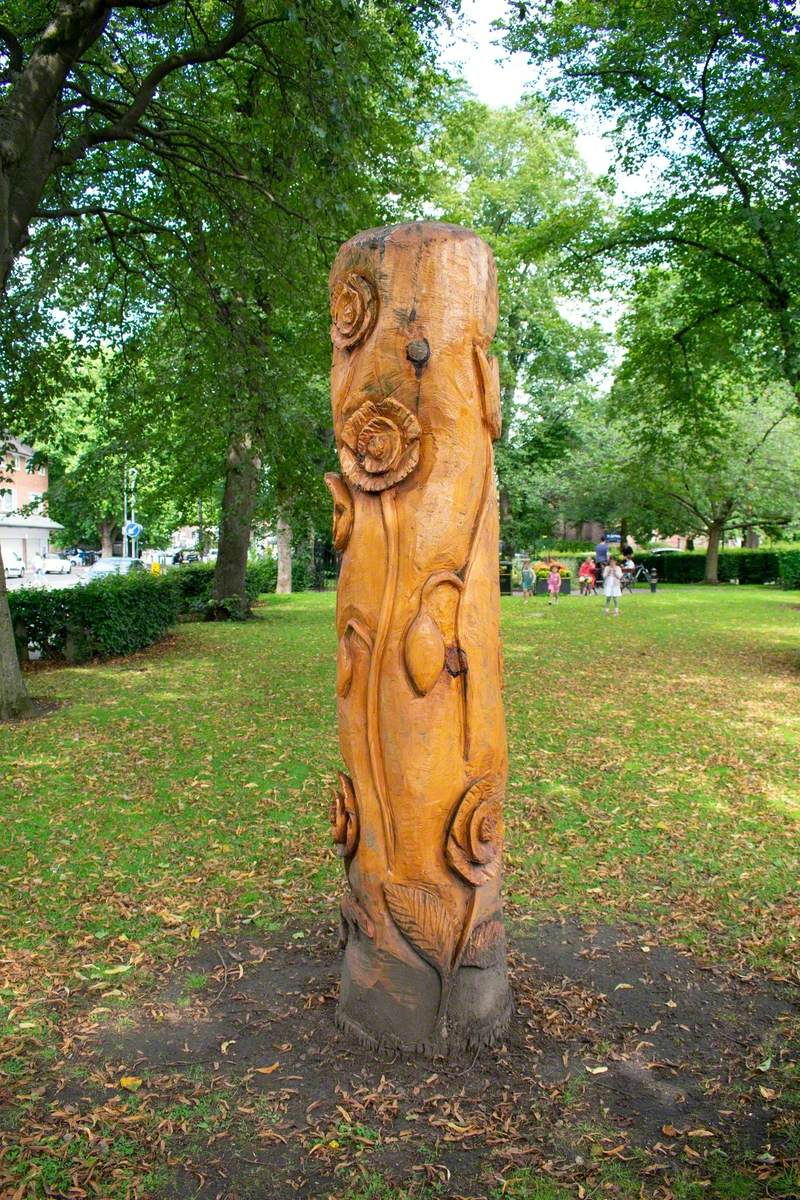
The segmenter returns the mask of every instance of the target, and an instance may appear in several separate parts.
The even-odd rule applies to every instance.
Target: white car
[[[89,569],[83,581],[88,583],[95,580],[108,578],[113,575],[125,575],[132,572],[137,572],[146,570],[141,560],[130,557],[99,558]]]
[[[25,566],[22,558],[15,550],[5,550],[3,553],[3,561],[6,578],[22,577],[25,570]]]
[[[54,554],[49,554],[43,557],[43,573],[64,574],[71,573],[72,569],[72,564],[68,558],[59,556]]]

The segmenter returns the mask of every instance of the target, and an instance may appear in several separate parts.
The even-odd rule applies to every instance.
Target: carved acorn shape
[[[421,609],[409,629],[405,643],[405,662],[408,673],[415,690],[421,696],[427,695],[438,679],[445,664],[446,650],[445,641],[437,624],[425,610]]]
[[[422,589],[418,614],[407,630],[404,649],[406,669],[415,691],[421,696],[427,695],[434,686],[442,671],[455,657],[460,665],[452,674],[461,674],[461,656],[454,642],[455,610],[464,583],[452,572],[440,571],[433,574],[425,583]]]

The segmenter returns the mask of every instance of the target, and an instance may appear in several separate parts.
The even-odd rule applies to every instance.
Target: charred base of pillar
[[[336,1017],[338,1027],[370,1049],[384,1048],[429,1057],[455,1057],[480,1047],[500,1044],[509,1024],[513,1009],[504,953],[501,960],[486,967],[466,966],[458,968],[447,985],[443,1006],[442,982],[436,970],[421,959],[413,965],[381,951],[367,938],[348,939],[342,970],[340,996]]]

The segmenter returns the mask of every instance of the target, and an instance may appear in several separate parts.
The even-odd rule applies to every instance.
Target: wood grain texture
[[[337,810],[342,838],[348,811],[357,813],[358,839],[347,865],[354,901],[369,920],[372,936],[347,940],[340,1007],[341,1024],[369,1042],[427,1046],[433,1053],[495,1039],[510,1011],[503,940],[495,936],[495,953],[476,953],[471,931],[500,914],[502,800],[507,763],[500,671],[497,507],[492,442],[500,433],[498,369],[488,351],[498,318],[495,268],[490,249],[469,229],[428,222],[365,231],[341,247],[331,273],[333,418],[342,475],[325,478],[334,499],[334,540],[342,556],[337,602],[337,700],[341,749],[355,798]],[[471,967],[460,960],[469,945]]]

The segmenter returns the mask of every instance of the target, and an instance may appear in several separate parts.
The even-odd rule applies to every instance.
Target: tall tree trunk
[[[105,519],[100,522],[101,552],[102,558],[109,558],[113,556],[113,531],[114,525],[113,520]]]
[[[754,549],[758,548],[759,542],[759,538],[753,525],[748,525],[745,530],[744,545],[748,548]]]
[[[718,584],[718,566],[720,545],[725,526],[724,520],[720,521],[713,521],[708,528],[708,541],[705,564],[705,584]]]
[[[24,683],[17,654],[12,621],[9,606],[4,567],[0,550],[0,720],[6,720],[25,715],[31,710],[31,702]]]
[[[261,464],[259,456],[253,448],[249,437],[233,438],[228,449],[219,536],[218,553],[214,575],[213,598],[216,603],[235,597],[239,598],[242,608],[247,609],[245,579],[252,520],[259,488]]]
[[[277,538],[278,564],[276,594],[290,594],[292,590],[292,568],[291,553],[292,533],[291,528],[283,513],[280,513],[277,518],[276,526]]]

